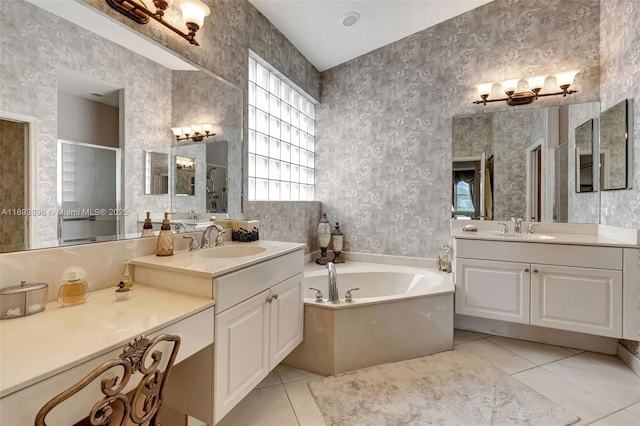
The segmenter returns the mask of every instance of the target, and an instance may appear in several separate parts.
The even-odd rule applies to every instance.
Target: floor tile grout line
[[[301,422],[291,400],[290,396],[284,383],[282,383],[283,388],[291,409],[298,424],[298,426],[302,426]]]
[[[584,426],[586,426],[594,424],[594,423],[613,415],[622,411],[625,411],[625,408],[621,408],[621,409],[616,410],[608,413],[602,416],[591,421]]]

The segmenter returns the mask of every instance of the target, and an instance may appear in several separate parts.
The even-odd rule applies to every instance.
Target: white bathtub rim
[[[340,298],[340,302],[335,304],[326,301],[326,294],[324,302],[317,302],[312,298],[304,298],[305,305],[329,309],[337,309],[354,308],[383,303],[393,303],[412,299],[432,297],[442,295],[453,294],[455,289],[451,276],[451,274],[438,271],[437,269],[424,268],[405,266],[351,261],[343,264],[335,265],[338,272],[338,283],[340,283],[340,273],[341,269],[344,273],[373,272],[394,272],[426,275],[435,274],[442,277],[442,282],[430,289],[427,293],[409,294],[403,294],[391,296],[370,297],[359,299],[355,292],[353,302],[347,303],[344,298]],[[305,264],[304,273],[305,277],[314,277],[328,274],[325,266],[318,265],[314,263]],[[347,289],[340,289],[341,293]]]

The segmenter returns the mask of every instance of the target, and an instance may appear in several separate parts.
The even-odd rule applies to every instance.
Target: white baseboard
[[[617,355],[619,359],[633,371],[636,375],[640,376],[640,359],[633,354],[621,344],[618,342],[617,349]]]

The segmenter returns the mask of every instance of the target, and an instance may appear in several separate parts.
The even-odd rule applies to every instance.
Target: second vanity
[[[552,331],[561,330],[611,338],[638,340],[640,335],[639,324],[639,252],[637,231],[594,225],[568,225],[541,224],[534,234],[508,232],[503,234],[494,222],[478,223],[478,232],[467,232],[460,229],[468,222],[451,225],[454,239],[456,296],[455,311],[462,320],[470,317],[501,321],[515,325],[502,325],[502,330],[516,329],[518,324],[543,327]]]
[[[304,252],[304,244],[265,241],[250,243],[228,243],[224,246],[194,251],[181,251],[169,257],[145,256],[131,260],[136,283],[187,294],[215,299],[214,319],[210,326],[214,333],[214,343],[175,366],[165,399],[166,405],[209,424],[215,424],[249,393],[282,360],[303,340],[303,291],[302,287]]]

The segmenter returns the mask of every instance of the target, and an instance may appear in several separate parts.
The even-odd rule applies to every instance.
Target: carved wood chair
[[[100,426],[157,425],[157,417],[162,406],[165,387],[180,346],[180,337],[175,335],[161,335],[151,339],[143,335],[134,339],[125,346],[119,358],[107,361],[89,373],[81,380],[46,403],[36,415],[34,426],[46,426],[45,417],[57,406],[82,390],[102,375],[100,390],[104,396],[92,406],[88,417],[73,426],[87,425]],[[132,391],[124,392],[130,380],[138,372],[143,375]],[[169,359],[163,362],[163,355],[168,355]]]

